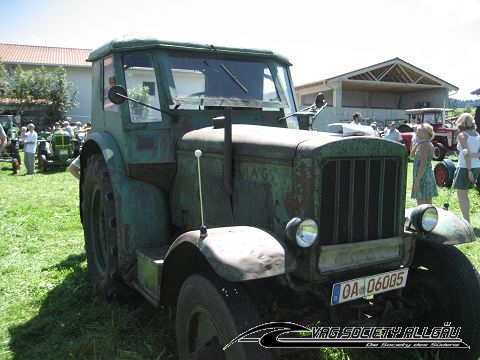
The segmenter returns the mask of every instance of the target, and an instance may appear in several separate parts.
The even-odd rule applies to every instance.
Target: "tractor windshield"
[[[287,93],[288,77],[284,66],[273,61],[255,60],[241,60],[222,57],[207,57],[200,56],[196,57],[191,55],[180,56],[176,53],[169,56],[169,62],[171,74],[170,91],[172,101],[171,108],[178,107],[185,109],[201,109],[205,107],[223,107],[228,106],[232,107],[259,108],[266,110],[277,111],[283,107],[287,113],[292,112],[293,104],[292,95]]]

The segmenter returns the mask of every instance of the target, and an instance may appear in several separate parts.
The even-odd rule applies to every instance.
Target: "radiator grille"
[[[401,186],[404,175],[401,165],[401,160],[397,158],[365,159],[355,159],[329,159],[320,167],[321,175],[319,211],[319,223],[320,243],[325,244],[341,244],[386,238],[396,236],[400,230],[399,223],[399,211],[404,211],[404,204],[399,203],[404,197]]]

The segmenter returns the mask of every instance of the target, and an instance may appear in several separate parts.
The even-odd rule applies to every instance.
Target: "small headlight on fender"
[[[432,231],[436,226],[438,222],[438,213],[437,209],[433,206],[428,204],[422,204],[412,209],[409,217],[407,227],[407,229],[416,231],[420,233],[427,233]]]
[[[310,219],[303,219],[295,217],[288,222],[286,226],[286,233],[289,240],[294,241],[299,247],[306,248],[312,246],[315,241],[316,241],[318,233],[318,227],[314,220]]]

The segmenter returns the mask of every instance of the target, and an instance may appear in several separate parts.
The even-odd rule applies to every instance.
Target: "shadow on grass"
[[[36,170],[38,174],[48,175],[51,174],[65,172],[70,164],[68,163],[64,164],[50,164],[48,165],[46,170],[44,171],[42,171],[39,169]]]
[[[70,255],[66,260],[56,265],[54,269],[44,269],[45,271],[63,273],[68,272],[63,281],[50,291],[39,307],[38,314],[25,323],[9,329],[11,340],[10,347],[15,359],[125,359],[175,359],[175,339],[173,329],[173,321],[169,318],[167,309],[156,309],[142,299],[136,298],[127,305],[123,305],[107,303],[92,286],[88,278],[85,266],[85,255]]]
[[[47,169],[46,171],[41,171],[40,169],[36,168],[35,170],[37,174],[42,174],[46,175],[51,174],[65,172],[69,165],[70,164],[64,164],[66,165],[61,164],[63,165],[50,165]],[[17,174],[15,174],[11,166],[12,165],[8,166],[4,166],[0,167],[1,171],[13,176],[18,175],[16,176],[26,173],[26,168],[22,165],[18,171],[17,170]]]

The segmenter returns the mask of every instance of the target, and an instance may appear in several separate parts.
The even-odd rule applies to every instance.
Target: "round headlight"
[[[296,242],[298,246],[305,248],[312,246],[317,238],[318,232],[318,227],[314,220],[308,219],[293,218],[289,222],[286,227],[287,237],[291,240]]]
[[[431,205],[425,204],[417,207],[412,211],[411,216],[411,222],[412,224],[418,232],[431,232],[436,226],[438,222],[438,212],[436,208]]]

